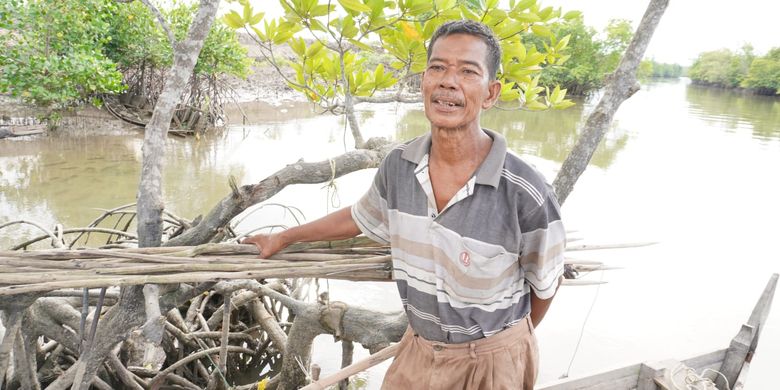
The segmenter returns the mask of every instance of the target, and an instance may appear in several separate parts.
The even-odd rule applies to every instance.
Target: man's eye
[[[444,68],[443,66],[439,65],[431,65],[429,68],[430,70],[439,71],[443,70]]]
[[[474,75],[478,73],[475,70],[471,69],[464,69],[463,72],[467,74]]]

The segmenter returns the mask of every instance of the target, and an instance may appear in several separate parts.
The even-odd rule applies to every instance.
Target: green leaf
[[[364,12],[369,13],[372,11],[371,8],[357,0],[338,0],[339,3],[346,9],[353,12],[358,13]]]
[[[536,100],[527,100],[525,106],[526,109],[537,111],[541,110],[545,110],[549,107],[548,106]]]
[[[321,51],[324,47],[324,45],[319,41],[315,41],[313,44],[306,49],[306,57],[311,58],[313,58],[317,56]]]
[[[541,25],[535,24],[531,26],[531,29],[534,34],[538,36],[550,38],[553,35],[551,31],[548,27]]]
[[[522,13],[511,13],[510,15],[515,19],[518,21],[528,23],[535,23],[541,21],[541,19],[537,14],[530,12],[524,12]]]
[[[487,19],[486,17],[485,23],[492,25],[503,22],[507,17],[507,15],[506,11],[498,9],[491,9],[487,14]],[[488,22],[487,20],[489,17],[490,21]]]
[[[320,21],[316,19],[312,19],[310,20],[311,28],[312,30],[319,31],[327,32],[328,31],[325,25]]]
[[[335,7],[334,5],[320,4],[322,5],[317,5],[312,8],[310,12],[310,17],[315,17],[324,16],[331,12]]]
[[[553,14],[554,11],[552,7],[545,7],[545,8],[539,11],[538,14],[540,18],[544,21],[546,21],[555,16]]]
[[[266,35],[259,29],[253,26],[251,27],[255,33],[258,37],[260,41],[266,41],[267,39]]]
[[[253,11],[251,6],[249,2],[248,1],[244,3],[243,4],[243,19],[244,21],[248,21],[252,18],[253,14]]]
[[[582,15],[581,11],[573,10],[574,11],[570,11],[565,14],[564,14],[563,18],[568,21],[571,20],[578,18]]]
[[[279,45],[280,45],[287,42],[293,36],[295,32],[290,30],[286,30],[288,31],[281,31],[276,34],[273,38],[272,40],[274,44]]]
[[[516,88],[516,83],[512,82],[502,84],[500,95],[500,99],[503,101],[514,101],[520,98],[521,94],[520,90]]]
[[[446,10],[452,8],[456,5],[457,0],[435,0],[434,4],[435,4],[437,10],[442,11],[442,10]]]
[[[568,44],[571,37],[570,33],[569,35],[564,36],[555,46],[555,51],[560,51],[566,48]]]
[[[223,16],[223,21],[230,27],[234,29],[242,28],[245,23],[241,16],[235,11],[231,11]]]
[[[565,109],[575,105],[575,103],[570,100],[562,100],[561,102],[553,104],[552,107],[554,109]]]
[[[557,103],[561,101],[565,95],[566,90],[562,90],[561,91],[560,86],[556,85],[553,91],[549,96],[549,102],[552,103]]]
[[[358,28],[355,25],[354,20],[351,15],[346,15],[341,18],[341,35],[346,38],[354,38],[359,32]]]
[[[536,0],[523,0],[519,2],[513,7],[512,6],[512,11],[521,11],[530,8],[536,4]]]
[[[505,56],[512,58],[516,58],[519,62],[523,62],[526,57],[526,49],[524,45],[520,42],[516,44],[512,45],[507,49],[505,51]]]
[[[259,23],[263,18],[265,14],[264,12],[259,12],[255,14],[250,18],[249,17],[248,24],[250,25],[254,25]]]
[[[417,16],[433,10],[433,3],[429,0],[412,0],[412,5],[409,9],[409,13],[414,16]]]
[[[482,18],[481,17],[468,8],[465,4],[461,4],[460,6],[461,14],[462,12],[462,17],[467,19],[474,20],[479,20]]]
[[[399,70],[403,69],[406,65],[404,62],[398,61],[392,61],[390,65],[391,67],[397,70]]]
[[[300,57],[304,57],[306,53],[306,49],[304,40],[301,38],[297,38],[299,39],[291,39],[288,43],[289,46],[296,55]]]
[[[375,81],[382,80],[382,79],[384,76],[384,65],[380,63],[376,68],[374,72],[374,79]]]
[[[374,50],[371,46],[367,44],[354,39],[347,39],[349,40],[347,41],[356,46],[362,50],[367,51],[372,51]]]

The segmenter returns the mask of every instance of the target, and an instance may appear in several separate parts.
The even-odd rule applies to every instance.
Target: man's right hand
[[[257,247],[259,254],[259,258],[266,259],[283,249],[287,246],[281,238],[281,233],[274,233],[270,234],[258,234],[246,238],[241,241],[242,244],[253,244]]]
[[[293,243],[299,242],[326,241],[339,240],[354,237],[360,234],[360,230],[352,218],[350,207],[346,207],[317,220],[276,233],[268,234],[259,234],[248,237],[241,241],[242,244],[254,244],[260,253],[260,258],[268,258]]]

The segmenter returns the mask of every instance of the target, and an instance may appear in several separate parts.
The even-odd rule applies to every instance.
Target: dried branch
[[[53,245],[58,248],[64,248],[64,243],[53,232],[45,228],[41,225],[37,223],[32,221],[22,220],[18,220],[9,222],[0,225],[0,229],[17,224],[27,224],[36,227],[46,233],[43,237],[32,242],[39,241],[48,237],[51,237]],[[22,245],[12,248],[12,250],[16,250],[27,246],[23,244]]]
[[[176,50],[177,46],[177,42],[174,35],[167,22],[162,14],[150,0],[141,0],[149,9],[156,17],[157,21],[160,26],[165,32],[166,34],[172,49]]]

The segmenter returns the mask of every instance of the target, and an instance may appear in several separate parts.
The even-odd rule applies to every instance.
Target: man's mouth
[[[432,101],[436,104],[437,104],[449,107],[461,107],[463,106],[459,101],[449,100],[441,98],[436,98],[438,99],[432,99]]]

